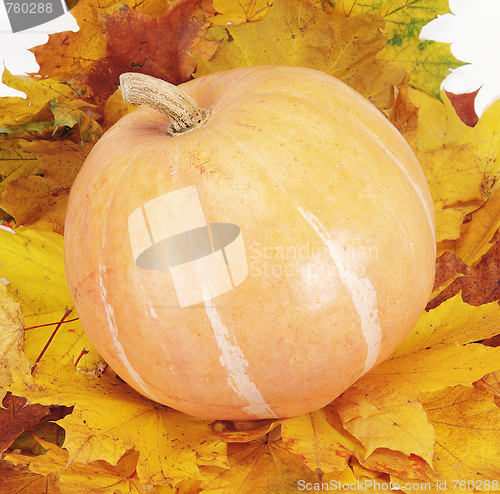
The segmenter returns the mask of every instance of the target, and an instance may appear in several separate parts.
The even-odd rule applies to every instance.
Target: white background
[[[439,42],[452,43],[451,49],[456,58],[469,64],[455,70],[443,82],[443,87],[449,91],[460,94],[474,91],[481,88],[476,98],[476,111],[480,116],[487,106],[500,97],[500,0],[449,0],[450,9],[453,14],[446,14],[433,21],[422,29],[421,39],[431,39]],[[69,30],[78,31],[78,26],[73,16],[69,13],[41,26],[12,35],[4,3],[0,0],[0,59],[3,67],[7,67],[15,76],[39,70],[34,56],[27,49],[47,42],[49,33]],[[24,95],[0,83],[0,96],[24,96]]]

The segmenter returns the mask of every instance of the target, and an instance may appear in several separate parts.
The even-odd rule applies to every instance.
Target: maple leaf
[[[63,236],[49,230],[20,228],[14,233],[0,229],[0,253],[2,261],[0,268],[0,278],[4,278],[10,282],[8,286],[11,296],[21,305],[24,316],[25,327],[48,325],[26,331],[24,352],[30,361],[34,362],[49,339],[53,330],[51,323],[60,319],[65,307],[73,307],[65,276],[63,258]],[[90,351],[79,362],[80,367],[90,370],[97,368],[100,358],[88,341],[78,320],[70,324],[58,333],[58,346],[50,346],[45,356],[52,356],[63,362],[74,362],[85,348]]]
[[[438,259],[436,267],[437,279],[437,284],[442,280],[452,280],[427,306],[428,310],[435,308],[443,302],[460,292],[465,302],[471,305],[480,305],[492,302],[500,299],[500,295],[498,281],[500,277],[499,269],[500,245],[497,239],[488,251],[477,265],[472,268],[468,266],[457,256],[449,252],[447,252]]]
[[[439,246],[439,253],[448,252],[452,252],[461,258],[465,263],[471,267],[476,266],[480,261],[483,255],[487,253],[493,244],[492,240],[496,232],[500,226],[500,190],[496,189],[490,196],[481,208],[470,215],[470,221],[462,225],[460,237],[456,240],[444,241]]]
[[[419,123],[415,140],[411,142],[413,149],[423,152],[429,152],[446,147],[451,147],[467,145],[473,141],[478,129],[469,127],[461,121],[445,92],[441,92],[441,101],[421,91],[410,88],[409,93],[410,98],[414,105],[419,108],[418,115]]]
[[[479,91],[479,89],[471,93],[460,94],[456,94],[446,91],[446,94],[456,111],[461,120],[468,126],[473,127],[477,124],[479,117],[476,112],[474,104],[477,95]]]
[[[26,99],[19,97],[4,97],[0,98],[0,132],[4,126],[21,125],[32,122],[34,117],[53,99],[56,98],[63,102],[69,102],[75,98],[74,92],[68,86],[53,78],[46,78],[42,79],[28,76],[14,76],[5,68],[2,77],[3,83],[10,87],[25,93],[27,97]]]
[[[332,425],[335,419],[332,415],[336,415],[333,410],[323,409],[308,414],[281,421],[283,440],[289,452],[297,456],[316,473],[329,473],[335,471],[343,471],[347,468],[349,460],[356,446]]]
[[[377,13],[384,19],[385,25],[383,33],[387,38],[387,44],[379,55],[380,59],[386,60],[398,67],[405,69],[411,76],[411,84],[416,87],[439,99],[441,82],[449,75],[451,69],[464,65],[452,55],[449,44],[435,42],[429,40],[421,41],[419,37],[422,27],[440,15],[449,13],[448,0],[397,0],[389,2],[381,2],[377,0],[343,0],[343,10],[351,15],[362,13]]]
[[[80,142],[82,146],[89,141],[94,141],[98,139],[102,133],[100,125],[91,117],[88,109],[88,104],[80,100],[74,100],[66,104],[54,98],[48,105],[54,116],[54,133],[61,127],[73,128],[76,124],[78,126],[80,135]]]
[[[133,448],[140,452],[137,468],[137,473],[141,483],[153,484],[167,482],[177,483],[185,479],[196,479],[199,475],[199,464],[211,463],[215,466],[226,468],[226,444],[212,432],[209,421],[193,418],[150,401],[139,395],[128,386],[108,373],[100,374],[98,379],[88,377],[76,370],[71,363],[64,366],[52,360],[45,360],[39,364],[33,377],[27,376],[12,385],[11,389],[16,395],[25,397],[34,402],[44,404],[49,403],[75,407],[72,413],[58,422],[66,431],[65,448],[69,451],[69,462],[87,463],[103,460],[114,466],[126,452]]]
[[[381,474],[387,474],[395,476],[399,479],[415,479],[419,481],[430,482],[435,482],[437,477],[429,464],[421,458],[415,455],[408,456],[396,451],[391,450],[384,448],[379,448],[372,453],[368,458],[364,459],[358,458],[359,464],[362,467]]]
[[[92,2],[80,0],[72,10],[72,14],[76,19],[80,29],[76,32],[69,31],[50,34],[47,43],[30,49],[40,67],[37,74],[43,77],[52,77],[60,81],[68,80],[91,67],[94,62],[106,56],[106,46],[104,36],[98,21],[96,5]],[[105,7],[101,2],[95,2]]]
[[[498,405],[500,401],[500,371],[496,371],[498,372],[491,373],[484,377],[478,384],[482,384],[489,390],[493,393],[496,405]],[[497,336],[483,342],[483,344],[488,344],[491,346],[500,346],[500,337],[498,334]]]
[[[428,463],[432,464],[433,449],[435,436],[433,428],[428,422],[421,404],[415,398],[409,399],[400,392],[385,396],[386,390],[383,390],[372,382],[366,387],[363,382],[350,388],[340,397],[335,400],[335,404],[348,431],[361,441],[366,450],[366,456],[370,455],[375,449],[384,447],[401,452],[407,455],[415,454],[425,459]]]
[[[437,474],[449,482],[453,479],[466,481],[460,485],[468,489],[480,485],[487,479],[498,479],[498,473],[500,469],[500,410],[495,404],[492,393],[483,389],[458,386],[430,394],[423,398],[422,403],[429,419],[436,431],[436,439],[434,463],[434,468]],[[487,488],[483,483],[483,488]]]
[[[467,145],[471,153],[471,163],[478,159],[478,165],[481,172],[485,173],[487,182],[484,187],[486,193],[489,194],[500,177],[500,171],[497,158],[500,141],[500,125],[498,116],[500,109],[500,100],[492,104],[485,112],[473,129],[461,121],[445,92],[441,93],[442,101],[433,98],[420,91],[410,90],[411,101],[419,108],[419,125],[415,141],[411,143],[414,149],[424,153],[441,149]]]
[[[33,494],[37,494],[41,493],[48,494],[60,494],[60,490],[56,485],[57,480],[55,474],[51,473],[46,476],[37,474],[30,471],[28,467],[24,466],[15,466],[11,463],[0,459],[0,489],[3,494],[16,494],[20,493]]]
[[[124,99],[120,88],[107,99],[106,104],[104,109],[103,122],[103,128],[108,129],[113,125],[121,118],[127,114],[135,109],[135,105],[125,103],[123,100]]]
[[[21,398],[8,394],[3,401],[0,410],[0,430],[5,431],[0,439],[0,453],[7,449],[20,434],[24,431],[39,423],[41,419],[49,415],[50,411],[49,407],[36,404],[27,404],[26,398]]]
[[[377,448],[384,447],[408,454],[414,453],[432,463],[434,432],[418,399],[421,393],[435,391],[458,385],[470,385],[488,373],[497,370],[500,351],[474,342],[490,337],[497,333],[500,309],[496,303],[475,307],[464,303],[459,295],[443,303],[433,311],[423,314],[415,327],[405,341],[391,357],[359,380],[334,402],[344,422],[345,428],[361,441],[369,453]]]
[[[39,444],[48,451],[40,456],[34,456],[12,453],[6,456],[6,460],[17,465],[28,466],[30,471],[39,475],[51,475],[56,476],[56,485],[65,494],[80,494],[84,492],[98,492],[102,494],[113,494],[118,491],[123,492],[131,491],[140,493],[146,491],[142,489],[138,481],[134,476],[137,461],[138,453],[132,451],[127,453],[121,458],[115,467],[103,461],[97,461],[87,465],[76,463],[68,464],[68,451],[38,437]]]
[[[226,26],[227,34],[210,61],[197,56],[196,77],[212,72],[237,67],[255,65],[285,65],[309,67],[326,72],[346,82],[368,98],[374,99],[403,80],[404,72],[387,69],[383,64],[375,61],[375,55],[385,46],[385,40],[380,31],[384,23],[380,16],[369,14],[348,18],[332,18],[323,9],[315,7],[307,0],[276,0],[263,20],[257,23],[247,23],[237,26]]]
[[[484,173],[480,170],[478,159],[471,151],[469,145],[448,147],[425,153],[419,153],[418,157],[426,177],[436,210],[440,210],[463,203],[475,203],[477,208],[483,203],[482,186],[484,179]]]
[[[409,92],[409,76],[406,76],[398,88],[398,93],[394,103],[388,114],[389,121],[393,124],[408,142],[412,142],[415,137],[418,129],[418,120],[419,108],[412,102]]]
[[[81,27],[77,33],[61,33],[50,36],[48,45],[33,50],[40,66],[39,75],[51,74],[61,80],[81,98],[95,104],[102,110],[106,101],[119,87],[119,74],[126,72],[140,72],[178,84],[190,79],[196,64],[193,54],[208,56],[216,49],[216,44],[202,38],[210,25],[209,19],[212,14],[200,8],[201,0],[179,0],[173,3],[158,18],[144,12],[143,3],[121,2],[109,4],[102,8],[95,8],[91,1],[81,0],[72,12]]]
[[[455,253],[470,266],[475,266],[492,245],[491,241],[499,226],[498,213],[499,208],[498,197],[494,185],[500,177],[495,167],[499,133],[498,120],[498,106],[493,105],[485,112],[486,120],[482,118],[474,128],[467,127],[459,118],[454,108],[443,92],[443,103],[418,91],[411,91],[410,96],[415,105],[419,107],[419,125],[416,137],[411,143],[422,165],[430,186],[437,212],[444,212],[437,215],[439,238],[438,257],[447,252]],[[464,219],[470,213],[469,221],[460,223],[460,218]],[[452,207],[453,212],[445,210]]]
[[[273,3],[273,0],[244,0],[236,2],[229,0],[213,0],[213,8],[220,14],[211,18],[211,24],[222,26],[230,23],[231,24],[236,26],[246,22],[253,22],[261,20],[268,14],[270,8]]]
[[[84,146],[68,141],[57,141],[53,142],[42,140],[29,141],[19,140],[16,145],[17,149],[31,158],[25,162],[29,166],[25,170],[28,174],[21,172],[23,176],[11,180],[6,183],[0,195],[0,207],[15,219],[17,224],[30,225],[39,220],[52,222],[56,230],[62,233],[64,226],[65,212],[71,186],[82,165],[85,158],[92,147],[91,142]],[[31,163],[36,159],[36,165]]]
[[[458,209],[449,208],[436,211],[436,242],[439,244],[444,245],[444,241],[449,240],[455,240],[461,237],[461,229],[466,213]]]
[[[7,290],[2,280],[0,278],[0,403],[4,398],[6,393],[5,389],[12,383],[12,370],[24,373],[29,373],[29,362],[23,352],[24,335],[23,316],[20,303],[12,299]]]
[[[318,477],[310,468],[305,465],[294,455],[290,453],[281,441],[268,442],[265,437],[251,442],[243,443],[232,443],[228,445],[228,452],[229,469],[212,472],[212,478],[205,483],[202,493],[219,494],[226,494],[230,492],[237,492],[243,494],[252,494],[258,492],[266,493],[293,492],[297,490],[298,480],[311,484],[318,483]]]
[[[461,228],[467,210],[479,208],[484,203],[483,188],[485,177],[479,166],[479,158],[473,154],[469,145],[446,147],[424,153],[417,151],[417,156],[424,171],[433,200],[436,212],[436,239],[438,243],[447,240],[456,240],[462,236]]]
[[[487,108],[474,128],[474,147],[475,153],[479,156],[481,169],[485,172],[494,183],[500,179],[500,161],[498,158],[498,151],[500,148],[500,121],[499,117],[500,107],[500,100],[497,100]]]

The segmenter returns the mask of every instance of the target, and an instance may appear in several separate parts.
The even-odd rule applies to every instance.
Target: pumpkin
[[[125,100],[142,104],[121,119],[94,146],[71,189],[65,227],[65,265],[71,294],[85,332],[102,357],[123,380],[145,397],[191,415],[206,419],[245,420],[292,417],[324,407],[401,345],[422,314],[433,287],[435,259],[435,224],[433,204],[422,169],[405,140],[373,104],[330,75],[312,69],[280,66],[244,67],[208,75],[177,86],[140,74],[123,74],[121,80]]]

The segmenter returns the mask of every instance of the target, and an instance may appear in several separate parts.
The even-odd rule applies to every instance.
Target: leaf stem
[[[33,374],[38,364],[49,346],[56,334],[58,330],[64,321],[69,315],[72,311],[72,309],[68,309],[66,306],[64,315],[58,323],[52,334],[46,344],[37,358],[31,370],[31,374]]]
[[[61,324],[61,321],[57,322],[49,323],[25,328],[24,327],[25,331],[38,328],[56,325],[59,324]],[[63,321],[63,323],[67,323],[72,322],[79,320],[79,318],[75,318],[69,320]]]
[[[197,103],[187,94],[176,86],[157,78],[144,74],[129,72],[120,75],[120,84],[124,102],[135,104],[144,104],[158,111],[171,121],[172,128],[166,130],[171,136],[192,131],[202,126],[210,116],[210,111],[199,107]]]
[[[500,398],[500,392],[498,391],[492,386],[488,383],[486,382],[484,378],[481,378],[480,381],[481,383],[495,395],[499,398]]]
[[[86,348],[84,348],[79,355],[75,362],[75,368],[76,368],[81,358],[85,355],[89,353],[89,349],[88,351]]]

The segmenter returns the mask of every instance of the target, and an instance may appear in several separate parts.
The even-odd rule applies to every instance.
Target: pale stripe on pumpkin
[[[208,297],[205,301],[206,312],[209,319],[219,348],[221,352],[219,359],[222,365],[227,371],[229,375],[228,380],[228,384],[237,394],[248,402],[249,406],[244,407],[243,411],[258,418],[277,418],[277,416],[265,401],[261,393],[255,384],[251,381],[247,372],[248,362],[241,349],[237,344],[234,333],[227,328],[222,322],[220,316],[212,302]]]
[[[118,329],[114,314],[114,310],[107,300],[107,292],[103,283],[103,273],[105,273],[105,267],[99,265],[99,280],[101,295],[105,310],[108,324],[114,345],[118,355],[119,360],[122,362],[132,378],[137,384],[145,395],[155,401],[159,401],[159,399],[150,391],[142,378],[132,366],[118,337]]]
[[[380,352],[382,333],[378,317],[378,313],[376,292],[368,277],[358,277],[350,263],[349,259],[331,238],[329,233],[314,214],[309,211],[304,211],[301,207],[297,205],[299,210],[302,215],[318,235],[327,248],[343,283],[350,295],[353,303],[361,321],[361,328],[367,347],[367,355],[363,373],[371,369],[375,364]]]
[[[366,133],[372,137],[377,143],[389,156],[398,166],[405,176],[407,180],[411,185],[417,194],[422,203],[430,228],[433,238],[435,247],[436,249],[436,234],[433,221],[432,219],[432,215],[421,189],[418,185],[412,178],[409,173],[407,169],[394,155],[384,144],[380,138],[372,131],[366,128],[365,129]]]

